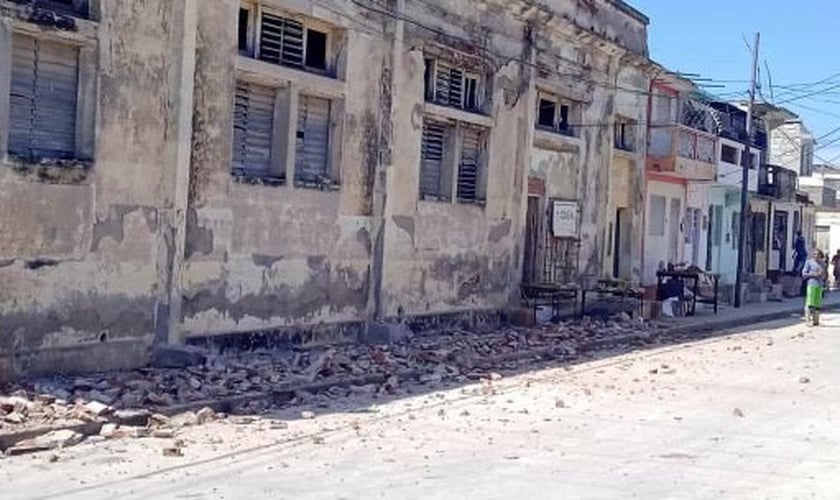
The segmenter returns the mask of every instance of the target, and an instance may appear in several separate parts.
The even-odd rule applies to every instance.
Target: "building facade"
[[[650,104],[649,142],[646,161],[646,209],[644,243],[644,269],[643,284],[648,285],[656,284],[656,271],[668,265],[693,264],[703,268],[707,253],[706,244],[709,231],[709,223],[706,217],[710,185],[716,177],[717,150],[718,144],[715,121],[710,107],[697,98],[696,87],[689,81],[664,72],[651,81]]]
[[[425,1],[147,0],[139,16],[136,1],[96,0],[1,2],[0,11],[0,232],[0,376],[133,367],[147,363],[152,345],[220,335],[271,334],[302,344],[363,339],[374,324],[404,322],[427,328],[444,321],[492,321],[518,301],[520,281],[576,279],[581,275],[639,277],[642,269],[644,127],[649,73],[645,17],[621,1]]]

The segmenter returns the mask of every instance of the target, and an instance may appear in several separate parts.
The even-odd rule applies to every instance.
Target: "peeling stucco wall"
[[[349,54],[345,74],[339,76],[344,88],[339,191],[323,191],[290,185],[272,186],[241,183],[230,176],[234,84],[236,77],[236,24],[228,21],[237,17],[238,1],[210,0],[203,3],[198,28],[192,171],[187,226],[185,263],[181,279],[183,298],[181,325],[183,336],[205,335],[364,320],[371,283],[370,268],[372,247],[370,213],[372,174],[378,161],[381,65],[389,44],[363,30],[347,30],[345,53]],[[326,11],[310,1],[289,6],[290,13],[321,17]],[[335,13],[327,20],[342,29],[353,27],[346,18]]]
[[[79,371],[136,366],[146,363],[155,328],[155,310],[160,284],[156,263],[161,257],[158,245],[161,234],[160,214],[172,199],[172,187],[166,180],[172,164],[165,151],[173,139],[169,124],[172,118],[171,94],[178,91],[167,86],[179,56],[181,30],[172,27],[184,24],[184,3],[164,0],[127,1],[101,0],[96,21],[80,21],[73,33],[63,33],[61,29],[39,27],[11,15],[0,20],[0,30],[23,30],[54,38],[90,33],[97,75],[95,96],[96,136],[93,160],[82,175],[53,178],[33,177],[7,163],[0,166],[0,257],[0,283],[0,378],[47,372]]]
[[[505,310],[516,302],[521,271],[528,175],[545,180],[547,196],[581,201],[581,273],[603,273],[607,221],[617,206],[629,205],[639,217],[641,174],[634,159],[613,159],[611,125],[584,127],[571,146],[544,145],[534,132],[537,81],[581,102],[583,123],[608,124],[617,113],[644,122],[638,99],[617,94],[616,85],[645,88],[644,74],[623,69],[646,57],[646,20],[617,0],[501,1],[391,0],[387,5],[415,23],[338,0],[266,0],[266,4],[326,23],[344,35],[336,56],[337,80],[301,74],[292,78],[296,91],[330,95],[339,111],[332,121],[340,188],[335,190],[245,183],[231,177],[234,89],[245,63],[236,52],[238,0],[99,0],[96,21],[80,23],[81,31],[93,33],[96,59],[95,154],[88,169],[34,172],[0,167],[0,281],[6,284],[0,292],[0,377],[53,370],[80,370],[134,366],[145,363],[152,342],[179,341],[199,336],[368,322],[410,316]],[[486,75],[491,103],[484,118],[491,126],[486,168],[486,202],[482,205],[419,201],[420,142],[424,109],[424,54],[427,50],[465,61]],[[269,70],[274,85],[287,72]]]

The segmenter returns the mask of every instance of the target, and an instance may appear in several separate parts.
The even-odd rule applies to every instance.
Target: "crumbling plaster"
[[[81,169],[54,168],[58,177],[30,176],[30,166],[7,162],[0,169],[0,253],[0,281],[4,284],[0,297],[0,379],[46,372],[78,371],[137,366],[146,363],[155,328],[155,305],[161,284],[156,263],[159,259],[158,242],[162,228],[158,217],[171,198],[172,187],[164,180],[171,163],[162,146],[173,140],[168,126],[173,110],[170,104],[171,91],[166,85],[178,57],[172,29],[185,19],[184,3],[159,0],[128,2],[101,0],[96,21],[81,21],[71,34],[55,28],[38,26],[18,17],[5,17],[5,29],[92,45],[97,75],[94,81],[96,136],[93,159]]]
[[[646,55],[644,22],[620,7],[621,1],[558,0],[540,4],[531,0],[460,2],[395,0],[388,4],[431,30],[340,1],[266,0],[266,4],[326,21],[343,33],[336,80],[310,76],[293,78],[301,90],[334,95],[343,112],[337,117],[340,189],[324,191],[295,187],[244,184],[230,177],[233,92],[238,69],[260,67],[235,53],[238,0],[100,0],[95,21],[79,23],[79,31],[66,36],[92,45],[96,61],[94,159],[73,170],[51,166],[45,176],[16,168],[0,168],[0,227],[5,237],[0,245],[0,306],[0,378],[38,372],[136,366],[145,362],[152,342],[243,331],[367,321],[393,317],[508,308],[517,295],[525,213],[526,176],[532,171],[545,176],[550,195],[582,200],[582,272],[600,270],[609,193],[611,135],[608,128],[587,127],[572,147],[537,149],[533,147],[538,52],[563,55],[546,60],[550,67],[576,72],[574,78],[547,77],[550,84],[584,102],[583,121],[601,123],[626,104],[605,85],[620,66],[611,38],[638,56]],[[420,130],[424,111],[423,51],[460,57],[486,74],[493,101],[483,122],[492,126],[484,206],[419,201]],[[56,32],[5,17],[4,23],[49,37]],[[568,45],[583,48],[585,63],[569,63]],[[274,68],[271,79],[285,73]]]

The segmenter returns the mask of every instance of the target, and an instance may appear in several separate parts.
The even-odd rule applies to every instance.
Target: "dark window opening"
[[[544,99],[540,99],[539,103],[538,120],[538,126],[554,129],[554,123],[556,111],[556,105],[554,102]]]
[[[465,109],[472,110],[478,110],[478,82],[476,78],[465,78],[465,101],[464,105]]]
[[[622,122],[618,122],[615,124],[614,139],[614,144],[616,149],[627,151],[633,151],[635,148],[633,133],[632,128],[633,124]]]
[[[433,68],[434,63],[432,59],[427,58],[424,60],[425,64],[424,74],[425,90],[425,96],[426,100],[433,100],[434,96]]]
[[[327,50],[327,34],[311,29],[306,29],[306,44],[305,65],[310,68],[322,70],[326,70],[327,66],[326,62]]]
[[[738,165],[738,150],[731,146],[723,144],[721,148],[721,161],[729,164]]]
[[[87,18],[89,17],[89,0],[38,0],[33,2],[35,7],[48,10],[51,10],[59,14],[61,14]]]
[[[250,27],[249,23],[250,17],[250,11],[247,9],[239,9],[238,28],[238,50],[243,53],[250,53],[248,40]]]

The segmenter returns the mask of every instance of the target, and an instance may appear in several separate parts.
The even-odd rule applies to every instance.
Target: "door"
[[[522,282],[526,284],[532,284],[537,282],[538,266],[538,258],[537,258],[540,234],[540,222],[541,218],[540,203],[540,198],[529,195],[527,208],[523,268],[523,273]]]
[[[669,262],[676,264],[680,261],[679,248],[681,241],[681,225],[682,209],[681,200],[678,198],[672,198],[670,203],[669,224],[669,249],[668,258]]]

